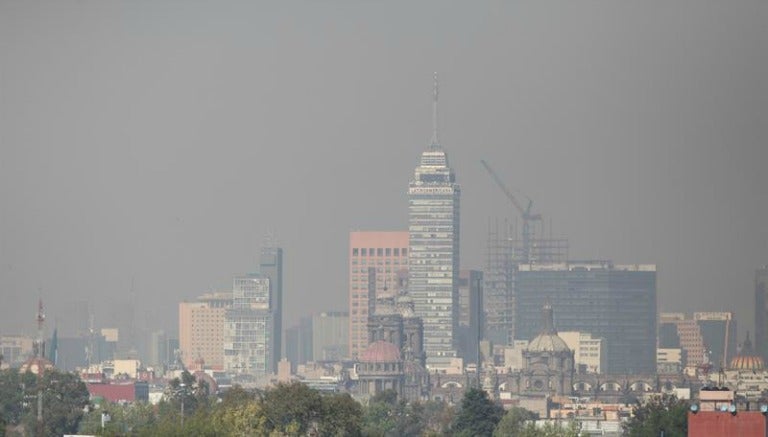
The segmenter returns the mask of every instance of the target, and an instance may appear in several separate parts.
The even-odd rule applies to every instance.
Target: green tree
[[[287,434],[305,434],[313,422],[318,422],[322,414],[322,401],[321,396],[318,392],[299,382],[288,383],[281,383],[265,392],[261,404],[265,414],[269,431],[275,431]]]
[[[89,403],[89,394],[85,385],[78,376],[72,373],[62,372],[54,369],[45,371],[41,379],[43,398],[43,423],[45,435],[59,435],[76,433],[81,419],[84,413],[84,409]],[[37,402],[36,397],[38,390],[37,383],[31,384],[30,375],[34,381],[37,378],[29,372],[24,376],[26,391],[26,400],[29,406],[23,420],[26,429],[32,434],[37,428]]]
[[[22,384],[22,378],[17,369],[12,368],[0,371],[0,417],[6,425],[14,425],[19,423],[23,413],[24,392]]]
[[[448,434],[455,415],[455,408],[443,401],[428,401],[423,404],[422,418],[424,429],[423,433],[427,435],[443,435]]]
[[[514,435],[521,437],[579,437],[580,431],[578,423],[574,421],[561,424],[547,423],[540,427],[539,427],[534,423],[527,423],[520,432]]]
[[[372,437],[383,437],[391,434],[395,427],[395,419],[393,413],[394,406],[386,401],[374,402],[369,402],[363,418],[363,434]]]
[[[489,399],[488,395],[484,390],[477,388],[469,388],[465,393],[461,403],[460,409],[453,421],[452,429],[455,436],[471,436],[475,437],[482,436],[491,436],[504,414],[503,407]]]
[[[526,426],[526,422],[536,419],[537,415],[529,410],[519,407],[513,407],[505,413],[501,420],[496,427],[493,434],[496,437],[514,436],[519,435]]]
[[[318,427],[319,435],[326,436],[347,436],[352,437],[361,435],[363,412],[362,406],[348,394],[335,394],[322,397],[322,416]]]
[[[687,401],[678,399],[672,395],[654,396],[644,402],[637,402],[633,409],[632,416],[623,426],[626,435],[635,437],[659,435],[663,433],[667,437],[687,436],[687,413],[689,405]]]

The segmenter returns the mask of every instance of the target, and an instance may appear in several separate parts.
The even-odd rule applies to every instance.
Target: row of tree
[[[300,383],[282,384],[266,390],[253,391],[234,386],[221,397],[210,394],[205,382],[199,383],[187,372],[167,386],[165,399],[157,405],[135,403],[123,405],[103,403],[96,407],[90,404],[85,384],[74,374],[50,371],[41,380],[44,399],[44,435],[83,434],[110,436],[289,436],[514,436],[534,437],[579,436],[579,428],[575,422],[556,426],[537,427],[534,423],[535,414],[518,407],[505,411],[500,404],[489,399],[485,391],[475,388],[467,389],[458,407],[436,401],[408,403],[397,399],[395,391],[385,391],[374,397],[364,406],[345,393],[323,394]],[[36,435],[36,400],[39,382],[32,373],[22,374],[15,370],[0,371],[0,435]],[[687,403],[667,397],[636,405],[634,418],[626,425],[625,431],[630,435],[656,435],[663,429],[668,436],[685,435]]]

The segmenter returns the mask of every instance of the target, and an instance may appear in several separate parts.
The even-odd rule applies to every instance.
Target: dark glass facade
[[[547,301],[551,303],[556,316],[555,325],[558,331],[578,331],[592,334],[593,338],[604,338],[607,353],[605,373],[622,374],[654,374],[656,369],[657,307],[655,265],[614,266],[609,262],[572,263],[567,264],[539,265],[521,265],[517,277],[517,306],[515,321],[516,338],[522,340],[532,340],[541,330],[540,309]]]

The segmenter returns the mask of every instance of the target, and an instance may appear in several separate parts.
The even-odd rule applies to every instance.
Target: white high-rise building
[[[427,366],[432,369],[447,368],[457,356],[456,334],[458,325],[459,233],[460,224],[459,215],[460,186],[456,183],[454,171],[449,167],[447,154],[439,143],[437,132],[437,76],[435,75],[433,110],[433,134],[430,146],[422,153],[419,165],[409,186],[409,292],[413,300],[415,314],[422,318],[424,330],[424,344]]]
[[[226,371],[236,374],[241,374],[258,377],[268,375],[275,372],[273,356],[275,349],[275,318],[271,308],[270,279],[263,275],[249,275],[234,278],[232,305],[226,312],[226,320],[224,354],[224,366]]]

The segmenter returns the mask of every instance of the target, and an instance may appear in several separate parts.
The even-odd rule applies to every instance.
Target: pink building
[[[400,280],[407,277],[408,257],[409,233],[405,231],[354,231],[350,233],[349,248],[349,318],[350,322],[349,337],[349,353],[351,358],[357,358],[368,346],[367,322],[372,303],[369,299],[369,293],[373,296],[396,293],[401,285]]]

